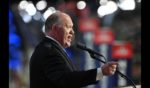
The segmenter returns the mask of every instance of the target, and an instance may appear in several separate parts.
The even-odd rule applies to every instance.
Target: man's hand
[[[109,62],[103,65],[102,67],[102,71],[103,75],[110,76],[108,75],[113,75],[116,71],[117,65],[118,67],[118,62],[110,61],[112,62]]]

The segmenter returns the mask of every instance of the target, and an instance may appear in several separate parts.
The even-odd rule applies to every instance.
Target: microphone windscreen
[[[87,47],[83,44],[78,42],[77,45],[78,48],[84,48]]]

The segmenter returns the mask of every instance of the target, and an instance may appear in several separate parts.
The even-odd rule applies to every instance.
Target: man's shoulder
[[[56,50],[58,47],[58,49],[62,48],[58,45],[60,44],[56,44],[58,43],[49,38],[46,37],[42,39],[36,47],[37,50],[46,50],[51,51],[51,52]]]
[[[44,48],[48,49],[49,47],[49,49],[53,47],[51,43],[52,42],[49,42],[43,39],[40,43],[39,41],[39,45],[38,43],[37,48]]]

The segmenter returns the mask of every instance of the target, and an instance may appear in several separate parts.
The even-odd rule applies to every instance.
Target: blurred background
[[[84,44],[88,47],[100,53],[105,56],[106,60],[102,57],[98,57],[102,60],[109,61],[111,60],[118,61],[119,65],[118,69],[124,74],[128,76],[136,85],[141,85],[141,0],[36,0],[32,1],[26,0],[19,1],[21,0],[9,0],[9,88],[29,88],[29,65],[30,57],[35,47],[45,34],[43,34],[44,28],[44,23],[48,16],[57,10],[63,11],[69,14],[72,18],[74,25],[75,35],[76,37],[71,47],[66,49],[72,61],[76,66],[80,70],[85,70],[99,67],[104,64],[91,58],[88,52],[82,51],[76,47],[76,43],[80,42]],[[127,86],[133,86],[130,82],[116,74],[108,77],[104,77],[104,79],[100,80],[98,84],[94,85],[90,85],[83,88],[117,88]]]

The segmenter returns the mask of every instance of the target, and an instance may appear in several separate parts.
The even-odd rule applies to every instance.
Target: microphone
[[[96,54],[103,57],[104,56],[95,51],[91,49],[86,47],[86,45],[79,43],[77,43],[77,47],[83,50],[87,51],[92,54]]]
[[[95,51],[91,49],[86,47],[86,45],[79,43],[77,43],[77,47],[83,50],[85,50],[89,52],[92,58],[102,62],[104,63],[108,63],[106,61],[106,58],[102,55]],[[127,76],[122,73],[118,70],[116,70],[116,74],[117,73],[122,77],[129,81],[133,86],[135,88],[136,88],[135,83]],[[105,61],[102,60],[95,56],[96,53],[98,55],[104,57]]]

